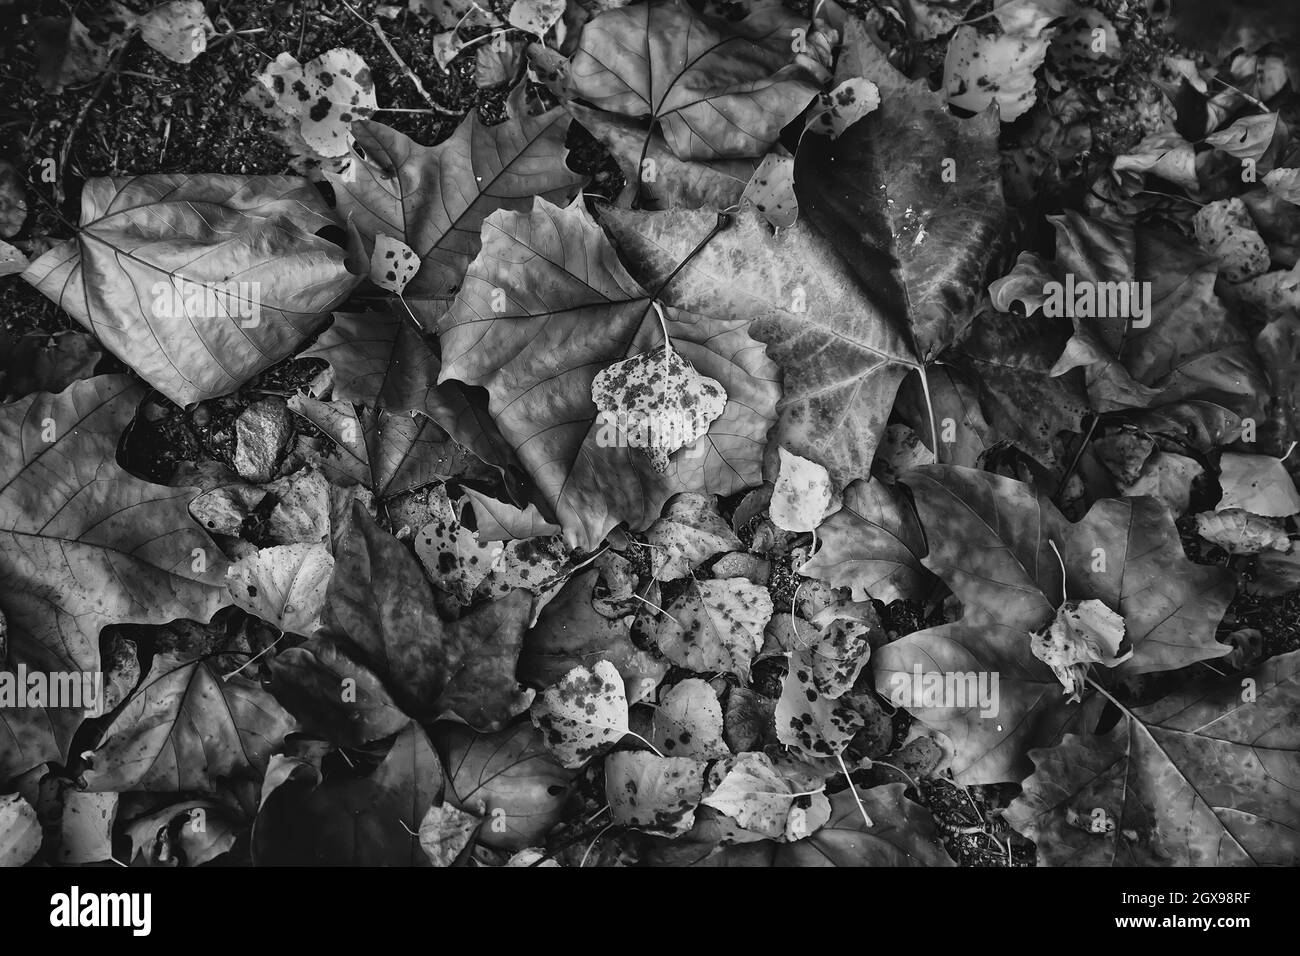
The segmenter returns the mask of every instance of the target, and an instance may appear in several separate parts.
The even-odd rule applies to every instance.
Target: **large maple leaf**
[[[433,347],[408,321],[390,311],[361,313],[335,313],[333,324],[320,335],[314,345],[301,354],[329,362],[335,373],[333,398],[386,409],[389,413],[418,412],[427,417],[482,460],[503,470],[519,466],[511,448],[501,435],[487,410],[486,394],[452,380],[439,385],[440,361]]]
[[[519,708],[515,670],[531,606],[529,592],[517,590],[450,623],[443,622],[434,605],[432,591],[418,562],[396,538],[379,528],[363,506],[353,504],[350,533],[339,553],[327,595],[322,633],[358,651],[359,657],[386,685],[407,714],[434,717],[447,710],[474,726],[492,730]]]
[[[796,62],[794,32],[808,23],[777,4],[765,4],[740,20],[726,21],[699,14],[682,0],[654,0],[605,12],[586,23],[570,65],[569,92],[601,109],[626,116],[647,118],[661,133],[672,152],[680,159],[761,156],[776,140],[782,128],[801,112],[819,89],[807,67]]]
[[[1055,743],[1080,710],[1067,704],[1052,670],[1031,652],[1031,633],[1048,625],[1067,594],[1071,600],[1097,599],[1122,615],[1133,655],[1113,672],[1122,675],[1172,669],[1225,655],[1230,648],[1214,641],[1215,629],[1234,591],[1233,575],[1220,568],[1193,565],[1183,556],[1179,535],[1165,509],[1153,498],[1098,501],[1080,523],[1071,525],[1046,498],[1022,483],[972,469],[948,466],[925,466],[906,473],[930,547],[923,563],[948,584],[965,609],[960,621],[915,632],[880,649],[872,658],[877,690],[907,707],[923,722],[947,734],[955,744],[954,779],[966,784],[1019,780],[1030,771],[1026,750]],[[950,684],[958,676],[998,681],[990,708],[970,699],[946,700],[939,706],[918,706],[914,675],[931,674]]]
[[[1161,866],[1296,865],[1300,860],[1300,810],[1294,797],[1300,786],[1300,730],[1294,717],[1300,704],[1300,651],[1269,660],[1248,673],[1225,678],[1207,670],[1158,703],[1130,710],[1106,736],[1069,735],[1058,746],[1030,753],[1036,768],[1005,815],[1015,828],[1038,843],[1039,865]]]
[[[80,233],[43,254],[22,276],[96,335],[100,342],[168,398],[181,405],[226,394],[294,351],[362,278],[347,269],[345,249],[315,234],[337,222],[309,181],[297,177],[158,174],[142,176],[91,179],[83,190]]]
[[[448,139],[433,147],[423,146],[385,125],[370,120],[351,125],[359,157],[354,182],[330,175],[340,211],[371,244],[379,233],[403,240],[421,260],[420,269],[403,294],[428,326],[459,287],[466,269],[478,251],[482,222],[496,209],[527,209],[533,195],[566,202],[586,177],[566,167],[565,136],[571,117],[560,108],[529,116],[522,85],[508,99],[506,121],[489,127],[476,113],[465,120]]]
[[[802,219],[775,236],[754,216],[738,216],[733,226],[715,235],[663,291],[666,302],[714,315],[754,317],[754,331],[783,372],[784,388],[775,443],[824,464],[840,486],[867,475],[901,380],[910,369],[920,370],[952,341],[969,320],[1003,226],[995,118],[990,113],[964,122],[951,116],[940,98],[921,83],[908,81],[885,60],[860,23],[851,20],[835,78],[867,77],[880,85],[882,105],[836,139],[806,133],[795,157],[795,187]],[[634,277],[651,288],[659,287],[714,226],[714,215],[703,210],[642,213],[609,208],[600,216],[632,264]],[[945,181],[945,159],[958,162],[955,181]]]
[[[224,560],[216,546],[188,515],[188,504],[197,490],[154,485],[134,478],[115,462],[118,438],[130,422],[145,391],[125,376],[102,376],[78,382],[56,396],[43,393],[0,407],[0,443],[12,451],[0,460],[0,603],[10,628],[9,664],[24,663],[30,670],[95,672],[100,669],[99,632],[106,624],[121,623],[161,624],[177,618],[207,619],[225,602]],[[0,708],[0,730],[10,738],[0,749],[0,779],[49,759],[59,759],[82,715],[80,711]]]
[[[489,389],[491,413],[561,526],[570,545],[592,550],[619,521],[641,530],[655,520],[670,495],[685,490],[726,495],[758,483],[765,435],[775,417],[776,369],[750,334],[748,318],[721,318],[667,308],[665,325],[675,351],[701,374],[720,383],[728,399],[722,414],[694,444],[674,454],[666,472],[660,474],[641,450],[601,440],[591,386],[597,374],[612,364],[663,346],[663,334],[652,297],[626,271],[606,238],[577,201],[563,209],[538,198],[531,213],[496,212],[485,221],[483,249],[470,268],[464,287],[442,323],[443,381],[454,379]]]

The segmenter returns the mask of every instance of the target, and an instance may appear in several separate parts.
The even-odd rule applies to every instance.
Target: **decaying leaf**
[[[684,757],[662,757],[648,752],[623,751],[611,755],[605,762],[605,791],[614,821],[653,833],[669,836],[678,836],[688,832],[695,823],[695,810],[701,799],[704,782],[704,762]]]
[[[601,659],[590,669],[581,666],[573,668],[559,682],[545,690],[534,703],[530,711],[533,722],[543,734],[547,746],[565,767],[574,768],[582,766],[587,760],[621,740],[628,732],[628,712],[622,677],[615,666]]]
[[[1300,651],[1269,660],[1245,676],[1224,679],[1208,670],[1158,703],[1127,712],[1106,736],[1068,736],[1057,747],[1031,752],[1036,769],[1006,814],[1009,823],[1039,845],[1039,865],[1146,866],[1295,865],[1300,856],[1295,833],[1300,822],[1293,795],[1297,782],[1297,730],[1290,718],[1298,704]]]
[[[661,651],[673,662],[698,672],[725,671],[747,677],[751,663],[762,644],[763,630],[772,614],[773,606],[767,589],[740,578],[695,581],[682,596],[668,607],[658,621],[655,639]]]

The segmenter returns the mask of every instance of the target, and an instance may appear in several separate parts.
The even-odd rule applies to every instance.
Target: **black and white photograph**
[[[105,930],[97,939],[162,938],[192,894],[320,893],[326,867],[388,869],[357,890],[413,901],[509,877],[433,869],[888,868],[904,899],[871,908],[924,921],[924,892],[1003,909],[1018,892],[1099,940],[1171,928],[1226,942],[1287,915],[1243,874],[1300,864],[1300,136],[1300,3],[1275,0],[0,0],[0,868],[0,895],[26,891],[32,903],[0,918],[5,928]],[[519,877],[512,893],[572,892],[579,876]]]

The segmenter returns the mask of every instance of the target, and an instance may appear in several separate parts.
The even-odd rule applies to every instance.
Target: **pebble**
[[[234,465],[240,476],[251,482],[266,482],[272,478],[284,455],[292,433],[290,415],[285,401],[277,397],[264,399],[250,405],[239,417],[236,423],[237,444]]]

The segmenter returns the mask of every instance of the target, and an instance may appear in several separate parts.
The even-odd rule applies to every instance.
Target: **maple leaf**
[[[224,559],[208,536],[191,520],[186,507],[197,490],[153,485],[128,475],[116,462],[117,440],[132,419],[145,391],[125,376],[102,376],[75,383],[58,395],[39,394],[0,407],[0,442],[13,451],[0,462],[0,601],[10,631],[8,665],[24,663],[35,671],[100,671],[99,632],[105,625],[128,622],[160,624],[182,617],[206,620],[224,603]],[[0,708],[0,724],[11,742],[0,750],[0,780],[50,759],[60,760],[83,713],[68,709]]]
[[[369,244],[382,234],[401,239],[420,259],[420,269],[403,294],[428,329],[461,284],[466,269],[479,251],[481,226],[490,213],[500,209],[527,210],[534,195],[565,203],[586,177],[565,167],[565,134],[571,118],[560,108],[529,116],[522,85],[508,97],[506,121],[489,127],[476,113],[467,118],[448,139],[433,147],[420,146],[401,133],[371,120],[355,124],[352,129],[358,159],[355,182],[330,175],[340,214],[355,226]]]
[[[905,784],[890,784],[866,789],[860,793],[862,805],[873,824],[867,827],[853,795],[848,789],[831,797],[831,815],[826,825],[805,839],[781,846],[774,857],[775,866],[927,866],[948,867],[956,865],[948,855],[929,811],[904,796]]]
[[[564,106],[585,128],[609,150],[623,173],[627,184],[615,201],[623,208],[663,209],[707,207],[725,209],[737,204],[758,163],[754,158],[733,158],[698,161],[677,159],[659,132],[647,132],[642,125],[631,119],[569,101]]]
[[[301,356],[323,359],[335,370],[333,397],[393,412],[418,412],[430,419],[480,459],[504,472],[520,468],[513,452],[496,427],[488,413],[485,393],[453,381],[438,384],[440,361],[430,343],[407,322],[391,311],[363,313],[334,313],[334,321]]]
[[[157,654],[141,686],[104,731],[92,759],[93,767],[83,774],[90,791],[152,791],[215,790],[219,776],[259,780],[273,751],[297,723],[259,684],[240,676],[218,675],[205,661],[185,661],[169,654]]]
[[[592,550],[620,520],[637,529],[650,525],[673,492],[688,491],[727,494],[758,483],[760,455],[777,396],[774,367],[750,336],[748,319],[720,319],[667,308],[664,324],[675,351],[697,371],[721,384],[728,404],[703,437],[674,455],[666,474],[657,472],[645,454],[600,427],[591,384],[602,368],[661,346],[664,332],[650,296],[627,274],[605,237],[578,202],[562,209],[538,198],[531,213],[496,212],[485,221],[483,247],[442,327],[443,381],[454,379],[489,389],[491,413],[558,521],[570,546]]]
[[[841,509],[827,518],[816,528],[820,547],[798,570],[800,574],[822,580],[834,587],[850,587],[855,602],[874,598],[888,604],[898,599],[919,599],[928,574],[919,559],[926,547],[921,526],[910,503],[898,488],[871,479],[855,481],[845,489]]]
[[[1200,674],[1158,703],[1128,710],[1106,736],[1068,735],[1057,747],[1030,752],[1036,769],[1005,814],[1009,823],[1038,844],[1039,865],[1166,866],[1296,865],[1300,855],[1296,834],[1300,821],[1294,797],[1299,737],[1292,716],[1300,699],[1300,651],[1271,659],[1248,673],[1225,679],[1214,673]]]
[[[879,87],[882,105],[835,138],[805,134],[795,157],[795,184],[801,219],[775,237],[751,214],[743,214],[696,253],[663,291],[664,301],[711,315],[754,318],[753,336],[766,343],[785,380],[774,444],[824,465],[839,488],[867,474],[902,378],[947,347],[968,322],[1003,225],[996,121],[990,114],[962,122],[949,115],[940,98],[892,68],[858,22],[850,21],[835,79],[867,78]],[[645,214],[609,208],[600,217],[626,255],[637,280],[657,289],[714,227],[713,215],[696,209]],[[943,160],[961,156],[956,183],[943,181]]]
[[[347,402],[323,402],[302,394],[295,394],[289,399],[288,408],[303,417],[333,441],[338,455],[319,458],[319,466],[342,485],[360,484],[372,490],[378,499],[389,498],[465,472],[474,459],[428,416],[390,412],[372,407],[358,408]]]
[[[420,565],[397,539],[380,529],[360,503],[353,503],[350,534],[339,551],[326,599],[323,632],[357,650],[407,713],[436,715],[447,709],[472,725],[493,730],[520,709],[515,667],[531,603],[528,592],[518,591],[485,605],[450,624],[442,622]]]
[[[672,152],[680,159],[759,156],[768,150],[786,124],[795,118],[818,91],[807,66],[796,63],[791,31],[806,23],[776,4],[763,5],[736,22],[703,16],[680,0],[653,0],[647,3],[603,12],[585,25],[570,64],[569,93],[601,109],[631,117],[645,117],[660,131]]]
[[[423,729],[412,720],[398,735],[380,765],[368,776],[321,779],[320,768],[301,758],[274,756],[263,787],[261,806],[252,830],[251,850],[254,866],[430,866],[417,834],[422,820],[445,785],[441,762]]]
[[[447,766],[446,800],[453,806],[473,812],[489,822],[480,832],[480,843],[501,849],[518,850],[537,845],[560,819],[570,786],[578,772],[564,769],[545,747],[542,734],[526,721],[491,734],[479,734],[466,727],[445,722],[437,726],[436,744]]]
[[[22,276],[84,326],[110,351],[171,400],[181,405],[226,394],[293,352],[348,295],[361,278],[348,270],[344,249],[314,234],[337,221],[309,182],[298,177],[152,174],[88,180],[82,194],[81,226],[76,237],[60,243],[32,263]]]
[[[950,352],[950,360],[971,371],[978,385],[979,406],[993,433],[1006,438],[1044,465],[1054,465],[1062,455],[1061,432],[1082,432],[1082,420],[1089,407],[1081,370],[1053,374],[1054,366],[1071,334],[1066,320],[1053,321],[1039,314],[1032,317],[997,313],[991,310],[979,313],[960,343]]]
[[[929,534],[925,565],[948,584],[965,609],[961,620],[916,632],[877,650],[872,658],[877,691],[910,710],[924,723],[949,735],[955,747],[954,780],[968,784],[1020,779],[1030,770],[1024,754],[1030,747],[1052,745],[1082,711],[1067,707],[1053,671],[1032,654],[1031,635],[1051,622],[1066,594],[1073,600],[1097,599],[1121,615],[1134,655],[1114,669],[1116,676],[1167,670],[1222,656],[1230,649],[1214,640],[1215,629],[1235,588],[1231,575],[1217,568],[1189,564],[1167,510],[1150,498],[1099,501],[1078,524],[1070,525],[1051,503],[1022,483],[965,468],[934,465],[915,469],[906,476],[925,529],[944,529],[944,535]],[[919,682],[954,688],[926,703]],[[988,682],[981,700],[972,682]]]

